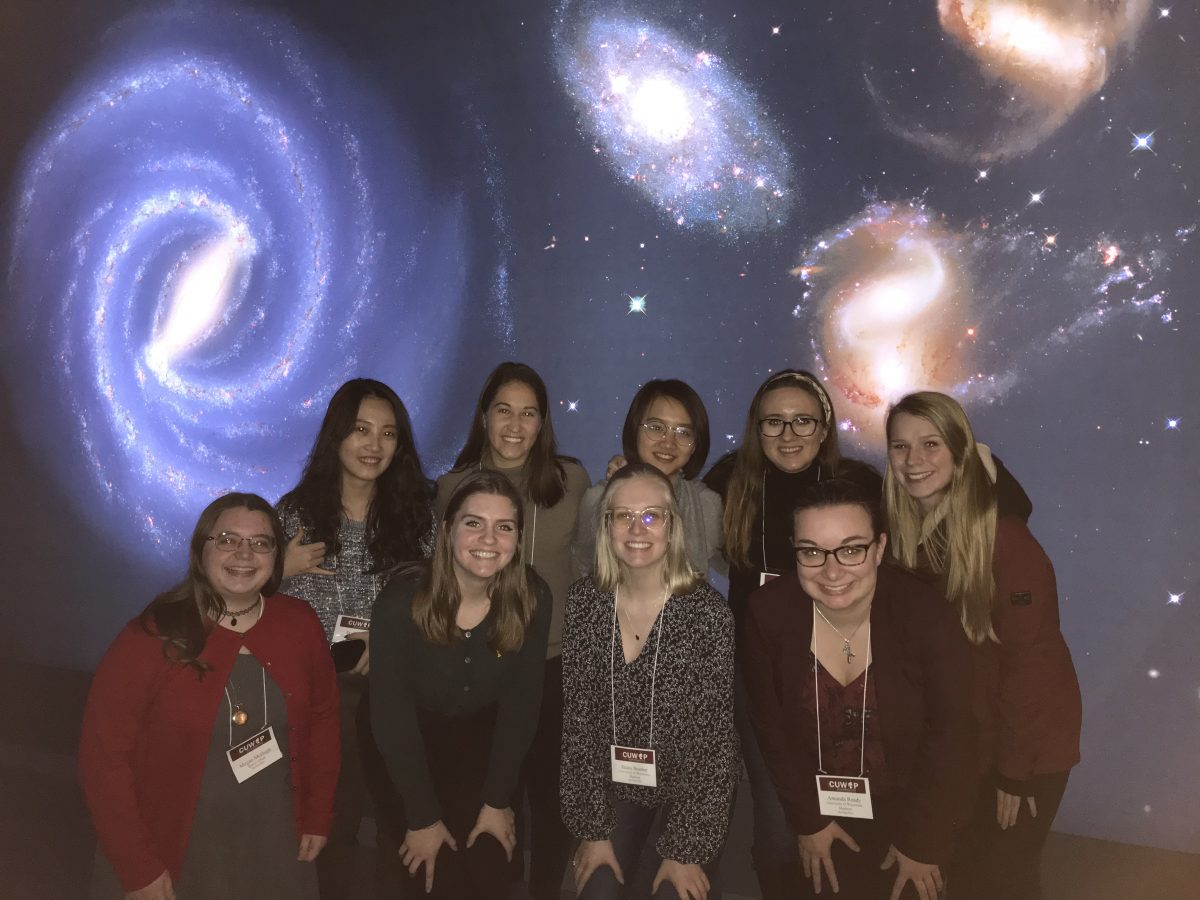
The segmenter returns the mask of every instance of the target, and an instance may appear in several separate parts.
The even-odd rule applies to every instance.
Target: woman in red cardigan
[[[220,897],[225,900],[268,897],[317,898],[317,883],[311,863],[326,843],[340,759],[336,681],[323,629],[314,611],[302,601],[274,593],[281,582],[283,533],[274,509],[258,495],[232,493],[215,500],[202,512],[191,539],[188,573],[182,582],[158,597],[118,634],[96,671],[85,710],[80,751],[80,778],[103,853],[93,880],[92,897],[165,900]]]
[[[976,715],[980,728],[979,786],[975,812],[951,870],[952,895],[973,900],[1035,900],[1040,897],[1041,851],[1065,790],[1070,769],[1079,761],[1082,698],[1071,657],[1060,629],[1055,573],[1048,557],[1025,525],[1023,516],[1006,508],[1004,495],[996,490],[997,474],[988,449],[977,443],[961,405],[943,393],[920,392],[906,396],[890,410],[887,421],[888,455],[884,499],[894,556],[901,564],[936,577],[973,646]]]

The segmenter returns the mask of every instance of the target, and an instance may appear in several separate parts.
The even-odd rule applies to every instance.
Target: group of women
[[[368,814],[376,822],[376,897],[504,898],[527,871],[529,897],[558,898],[569,866],[580,898],[718,898],[719,867],[744,759],[754,811],[753,861],[763,896],[1037,898],[1041,849],[1078,755],[1081,698],[1060,628],[1053,568],[1025,525],[1032,508],[1019,484],[975,437],[960,406],[942,393],[909,394],[889,411],[886,474],[841,456],[833,402],[816,376],[792,369],[768,377],[752,399],[741,444],[698,479],[709,452],[709,418],[698,394],[681,380],[650,381],[635,394],[607,477],[591,487],[580,463],[558,453],[544,381],[526,365],[504,362],[486,379],[455,465],[434,484],[423,473],[404,403],[386,384],[361,378],[333,395],[299,484],[273,507],[253,494],[225,494],[202,512],[192,536],[187,575],[122,630],[97,669],[85,713],[79,770],[100,843],[91,896],[135,900],[354,897],[357,834]],[[728,600],[708,582],[709,569],[728,576]]]

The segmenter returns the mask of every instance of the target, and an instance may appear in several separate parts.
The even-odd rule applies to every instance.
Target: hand
[[[1016,825],[1018,817],[1022,798],[1018,795],[1010,794],[997,787],[997,821],[1002,831]],[[1030,815],[1035,819],[1037,815],[1035,798],[1031,796],[1024,798],[1028,804]]]
[[[590,841],[581,841],[573,859],[574,875],[576,892],[581,893],[589,878],[600,866],[607,865],[612,869],[618,883],[624,885],[624,877],[610,840]]]
[[[709,879],[701,866],[696,864],[684,864],[667,858],[660,865],[652,886],[651,895],[655,894],[660,884],[668,880],[674,887],[681,900],[706,900],[710,886]]]
[[[457,851],[457,844],[441,820],[430,826],[418,830],[409,829],[399,849],[401,861],[411,875],[415,875],[421,865],[425,864],[425,892],[430,894],[433,884],[436,859],[443,844],[448,845],[452,850]]]
[[[611,479],[617,472],[628,464],[627,459],[622,455],[615,455],[608,461],[606,472],[606,479]]]
[[[126,900],[177,900],[177,896],[173,888],[172,880],[168,872],[164,870],[154,881],[142,888],[125,894]]]
[[[283,576],[287,578],[301,573],[323,575],[331,575],[335,574],[333,570],[323,568],[319,565],[324,559],[327,545],[323,542],[300,544],[304,534],[304,530],[301,526],[296,534],[286,546],[284,558]]]
[[[805,877],[811,878],[814,893],[820,894],[822,885],[822,869],[824,869],[834,893],[840,891],[832,856],[832,848],[834,840],[839,840],[856,853],[861,850],[851,836],[835,821],[831,821],[826,827],[816,834],[798,836],[799,851]]]
[[[889,900],[899,900],[906,882],[911,881],[921,900],[936,900],[944,886],[938,865],[921,863],[910,858],[898,851],[893,844],[889,849],[880,867],[883,871],[896,863],[898,871]]]
[[[323,835],[304,834],[301,837],[299,846],[298,861],[303,862],[313,862],[317,857],[327,842],[327,837]]]
[[[467,848],[472,847],[477,836],[487,833],[493,836],[502,846],[510,862],[516,841],[515,828],[515,817],[512,808],[498,809],[485,804],[481,808],[474,827],[468,836],[466,843]]]
[[[366,676],[369,671],[369,632],[364,631],[360,632],[355,632],[347,635],[346,640],[361,640],[365,645],[363,652],[355,666],[349,671],[353,674]]]

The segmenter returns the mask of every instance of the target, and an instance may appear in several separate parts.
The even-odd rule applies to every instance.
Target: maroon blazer
[[[213,668],[202,676],[193,668],[167,662],[159,639],[147,633],[135,619],[120,632],[96,670],[85,709],[79,759],[80,779],[102,849],[127,892],[147,886],[166,869],[177,883],[185,856],[212,733],[229,675],[243,643],[268,671],[286,698],[296,834],[328,835],[340,760],[337,683],[324,631],[314,611],[305,602],[283,595],[266,598],[262,618],[242,636],[220,626],[213,629],[199,658]]]
[[[886,563],[880,567],[870,618],[872,663],[869,673],[876,687],[877,713],[889,777],[895,787],[890,799],[896,829],[888,840],[907,856],[921,862],[943,864],[950,859],[955,833],[968,817],[976,789],[976,739],[972,708],[972,668],[969,644],[951,607],[919,578]],[[820,813],[816,792],[815,721],[798,698],[802,685],[811,683],[812,600],[803,592],[794,570],[755,591],[749,598],[747,620],[737,648],[748,695],[750,718],[789,824],[797,834],[814,834],[832,820]]]

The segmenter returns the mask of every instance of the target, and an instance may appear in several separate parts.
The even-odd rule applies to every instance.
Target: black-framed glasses
[[[615,508],[607,511],[606,516],[609,523],[615,524],[625,530],[631,529],[635,522],[639,522],[648,530],[655,530],[664,526],[671,515],[668,509],[651,507],[641,510],[633,510],[625,508]]]
[[[821,424],[819,419],[804,415],[798,415],[789,420],[781,416],[770,416],[760,419],[758,423],[760,435],[766,437],[780,437],[789,426],[796,437],[806,437],[814,435]]]
[[[796,559],[800,566],[815,568],[824,566],[831,554],[839,564],[850,567],[860,565],[867,560],[870,547],[874,544],[875,540],[865,544],[846,545],[830,550],[810,545],[803,545],[794,547]]]
[[[695,433],[692,427],[684,425],[670,426],[658,419],[651,419],[642,423],[640,427],[646,432],[647,436],[652,442],[657,443],[665,439],[669,434],[673,434],[677,443],[681,446],[692,446],[695,441]]]
[[[213,542],[217,550],[224,553],[232,553],[240,549],[243,542],[248,542],[251,551],[256,554],[267,554],[273,552],[276,548],[276,543],[274,537],[267,535],[257,535],[246,537],[230,532],[223,532],[215,536],[210,535],[205,540]]]

